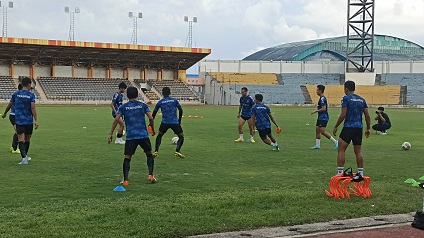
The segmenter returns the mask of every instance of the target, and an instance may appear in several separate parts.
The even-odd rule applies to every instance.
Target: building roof
[[[290,43],[279,45],[262,50],[250,55],[242,60],[283,61],[320,61],[324,60],[339,61],[346,61],[346,56],[347,36],[338,37]],[[374,61],[399,61],[424,60],[424,47],[409,41],[400,38],[384,35],[375,35],[374,40]],[[353,49],[357,45],[350,45],[349,48]]]
[[[26,64],[78,66],[119,67],[144,68],[157,68],[186,70],[199,61],[211,53],[211,49],[197,48],[192,48],[161,46],[137,45],[91,42],[82,42],[16,38],[6,38],[0,37],[0,64]]]

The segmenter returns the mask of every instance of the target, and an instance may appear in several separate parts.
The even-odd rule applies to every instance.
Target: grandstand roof
[[[347,36],[338,37],[290,43],[279,45],[262,50],[250,55],[242,60],[283,61],[321,61],[325,60],[338,61],[346,61],[346,56]],[[374,61],[399,61],[424,60],[424,47],[409,41],[396,37],[384,35],[375,35],[374,42]],[[351,45],[348,47],[353,49],[356,45]]]
[[[0,64],[26,64],[78,66],[121,67],[146,68],[153,68],[176,69],[186,70],[199,61],[211,53],[211,49],[159,46],[137,45],[107,43],[89,42],[80,42],[53,40],[30,39],[18,38],[6,38],[0,37]]]

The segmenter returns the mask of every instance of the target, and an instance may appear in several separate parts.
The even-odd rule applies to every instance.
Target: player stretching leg
[[[247,142],[255,143],[254,136],[254,124],[252,120],[251,119],[252,114],[251,110],[254,104],[254,101],[252,97],[247,94],[248,93],[248,89],[244,86],[241,90],[242,96],[240,99],[239,111],[237,116],[239,120],[238,123],[239,138],[234,141],[237,142],[244,142],[243,130],[243,126],[247,120],[250,132],[250,138]]]
[[[153,174],[154,166],[154,159],[152,153],[150,139],[149,139],[145,121],[145,115],[147,115],[151,127],[154,128],[154,124],[153,118],[149,108],[147,105],[141,102],[137,101],[138,91],[136,87],[128,87],[127,94],[129,101],[118,108],[117,113],[112,125],[108,140],[109,145],[112,141],[114,131],[123,115],[125,118],[125,125],[127,129],[127,139],[125,145],[124,153],[125,157],[123,163],[123,174],[124,178],[122,182],[123,186],[128,186],[129,180],[130,162],[138,146],[142,148],[147,157],[148,175],[148,181],[154,183],[156,180]],[[154,134],[154,129],[153,130],[153,136]]]
[[[29,150],[30,144],[30,139],[33,132],[33,128],[38,129],[38,121],[35,104],[35,95],[29,91],[31,88],[31,79],[27,77],[22,79],[22,90],[17,91],[13,94],[11,99],[2,116],[4,119],[8,111],[14,106],[15,110],[16,132],[18,136],[18,145],[20,150],[21,156],[21,160],[19,164],[26,165],[31,158],[27,156]]]
[[[112,109],[112,114],[113,118],[115,118],[117,113],[118,108],[122,105],[123,98],[123,94],[125,91],[127,87],[127,85],[123,82],[121,82],[118,86],[118,92],[116,92],[113,96],[112,101],[110,105]],[[121,117],[118,123],[119,123],[119,128],[117,133],[117,137],[115,141],[115,144],[125,144],[125,141],[122,139],[124,131],[124,122]]]
[[[186,157],[180,153],[181,148],[184,142],[184,137],[183,130],[181,126],[181,121],[183,113],[183,110],[178,100],[175,98],[170,97],[171,92],[169,87],[164,87],[162,90],[163,99],[162,99],[157,103],[153,112],[153,117],[154,119],[159,109],[161,109],[162,113],[162,120],[156,140],[155,148],[154,157],[157,157],[162,138],[169,128],[178,136],[178,140],[176,150],[174,154],[177,157],[182,158]],[[179,113],[178,118],[176,112],[178,108]]]
[[[337,150],[338,146],[338,142],[327,132],[326,131],[326,127],[329,120],[328,109],[328,105],[326,97],[324,96],[325,86],[323,85],[318,85],[317,87],[316,94],[320,97],[318,102],[318,106],[317,110],[311,113],[311,115],[317,113],[318,113],[318,117],[316,125],[316,145],[310,148],[310,149],[314,150],[315,149],[320,149],[320,144],[321,134],[333,142],[334,146],[334,150]]]
[[[342,102],[342,111],[334,128],[333,131],[335,137],[339,126],[344,120],[344,126],[339,136],[338,144],[339,143],[337,162],[338,170],[338,175],[344,173],[345,156],[345,152],[351,141],[354,147],[354,152],[356,156],[356,160],[358,169],[358,175],[363,176],[363,169],[364,161],[361,149],[362,141],[363,124],[362,121],[362,114],[365,114],[366,126],[365,136],[367,139],[370,135],[370,117],[366,100],[354,93],[355,89],[355,83],[352,81],[347,81],[344,85],[344,89],[346,96],[343,97]]]
[[[277,128],[277,130],[281,130],[271,113],[270,108],[265,105],[262,102],[264,97],[260,94],[256,94],[255,97],[255,101],[256,105],[252,107],[252,119],[255,123],[259,133],[260,137],[264,143],[273,146],[274,148],[273,150],[278,152],[279,151],[279,147],[277,142],[275,138],[272,134],[271,132],[271,128],[270,119]]]
[[[20,154],[20,151],[18,147],[18,136],[16,132],[16,127],[15,112],[14,108],[12,105],[10,116],[9,114],[9,119],[11,123],[14,128],[15,133],[14,133],[12,141],[12,145],[10,149],[13,155],[14,154]],[[23,87],[22,84],[19,84],[18,86],[18,90],[22,90]]]

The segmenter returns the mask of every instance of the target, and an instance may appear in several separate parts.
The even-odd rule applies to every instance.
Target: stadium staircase
[[[36,86],[35,90],[36,90],[38,94],[38,98],[42,100],[42,101],[46,101],[48,100],[44,92],[41,87],[42,86]],[[34,79],[34,80],[36,84],[36,85],[40,85],[37,79]]]
[[[408,101],[407,98],[408,100],[407,94],[408,90],[407,92],[407,86],[401,86],[400,93],[399,104],[402,105],[407,105]]]
[[[144,98],[142,99],[147,99],[147,97],[144,93],[140,84],[140,81],[136,81],[140,79],[128,79],[130,82],[132,86],[137,88],[139,92],[139,97]]]
[[[312,99],[306,86],[304,85],[300,86],[301,89],[304,97],[305,99],[305,104],[313,104]]]

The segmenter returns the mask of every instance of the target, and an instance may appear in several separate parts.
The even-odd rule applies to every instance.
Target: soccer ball
[[[177,143],[179,139],[179,137],[173,137],[172,140],[171,140],[173,144],[177,144]]]
[[[408,142],[403,142],[402,144],[402,148],[405,150],[409,150],[411,148],[411,144]]]

